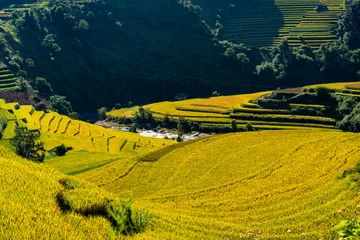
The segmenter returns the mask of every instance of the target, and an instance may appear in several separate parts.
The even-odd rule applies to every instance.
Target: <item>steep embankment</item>
[[[350,179],[358,178],[358,175],[346,176],[343,172],[356,164],[359,160],[360,137],[355,134],[324,131],[264,131],[253,133],[244,133],[221,135],[168,148],[142,158],[134,160],[126,165],[119,161],[105,167],[84,173],[77,176],[102,186],[106,189],[122,196],[132,195],[138,200],[136,205],[151,208],[159,217],[155,231],[146,233],[146,239],[212,239],[227,238],[234,239],[240,236],[249,236],[257,238],[270,239],[277,237],[281,239],[298,239],[303,236],[310,239],[329,238],[329,232],[338,221],[354,217],[360,201],[359,185]]]

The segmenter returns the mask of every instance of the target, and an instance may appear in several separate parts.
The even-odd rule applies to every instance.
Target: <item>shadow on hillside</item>
[[[230,6],[222,21],[224,27],[220,33],[220,39],[227,40],[237,43],[243,43],[250,46],[268,46],[272,45],[274,41],[278,40],[280,28],[284,26],[284,20],[282,12],[275,3],[274,0],[237,0],[235,5]]]

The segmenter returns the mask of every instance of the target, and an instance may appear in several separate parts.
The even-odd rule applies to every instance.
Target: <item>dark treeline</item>
[[[208,97],[215,91],[225,94],[251,92],[280,87],[292,87],[321,82],[348,81],[358,80],[358,73],[360,64],[359,3],[348,9],[339,19],[339,41],[326,44],[316,51],[306,46],[291,48],[285,39],[277,48],[251,48],[241,45],[218,41],[215,30],[211,29],[203,19],[201,8],[192,5],[190,1],[174,1],[155,0],[151,1],[113,0],[93,1],[89,2],[53,0],[49,2],[40,2],[27,11],[13,11],[11,20],[2,23],[0,38],[0,50],[4,61],[16,74],[28,80],[34,89],[38,90],[41,98],[49,99],[54,94],[67,96],[76,111],[87,111],[96,109],[102,106],[112,107],[117,103],[132,103],[141,105],[150,102],[175,99],[175,96]],[[57,100],[65,100],[58,96]]]

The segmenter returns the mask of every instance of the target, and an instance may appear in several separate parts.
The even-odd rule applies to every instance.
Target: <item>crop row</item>
[[[267,46],[280,43],[282,37],[286,37],[291,35],[296,37],[309,35],[307,29],[316,29],[320,27],[324,30],[322,34],[316,38],[317,41],[301,41],[304,43],[317,47],[322,43],[334,40],[336,37],[332,31],[336,25],[337,15],[343,10],[343,4],[339,4],[330,2],[326,3],[329,9],[327,12],[315,12],[313,9],[315,5],[316,1],[308,1],[300,3],[296,3],[288,1],[275,1],[275,4],[270,1],[262,3],[261,8],[257,5],[250,5],[233,10],[231,16],[225,20],[224,27],[221,32],[221,37],[237,43],[243,43],[254,46]],[[290,45],[296,45],[298,41],[293,41]]]
[[[275,132],[266,131],[254,133],[245,133],[221,135],[195,142],[184,147],[168,151],[156,157],[156,161],[139,162],[127,160],[114,162],[107,168],[101,168],[79,175],[84,179],[102,186],[109,191],[124,197],[131,192],[137,200],[137,206],[150,209],[159,217],[154,231],[144,233],[142,237],[146,239],[176,239],[180,236],[185,239],[254,238],[275,239],[297,239],[304,238],[315,239],[328,238],[332,225],[343,219],[351,219],[355,214],[360,197],[355,183],[351,183],[351,176],[342,180],[336,179],[337,175],[359,162],[357,154],[348,154],[359,148],[359,137],[346,133],[327,131],[295,131]]]
[[[273,115],[267,114],[269,115],[251,114],[241,113],[239,114],[231,114],[230,117],[235,119],[248,120],[257,120],[266,121],[287,122],[308,123],[322,124],[327,125],[335,125],[335,120],[331,118],[321,117],[300,116],[292,115]]]

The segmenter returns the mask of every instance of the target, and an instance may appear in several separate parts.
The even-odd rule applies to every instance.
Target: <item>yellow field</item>
[[[348,85],[346,85],[346,88],[351,89],[359,90],[360,88],[360,83],[352,83]]]
[[[141,235],[145,239],[237,239],[243,236],[266,239],[300,239],[305,236],[309,239],[329,239],[329,232],[333,225],[341,220],[355,217],[354,211],[360,203],[358,185],[350,182],[350,177],[337,180],[337,176],[360,161],[360,136],[356,134],[326,131],[295,131],[269,131],[219,135],[167,148],[149,155],[144,155],[131,159],[116,161],[104,167],[79,174],[78,177],[97,184],[122,197],[132,195],[136,200],[136,206],[149,208],[159,216],[155,230]]]
[[[339,82],[337,83],[329,83],[319,84],[307,86],[304,87],[304,89],[314,88],[322,86],[320,87],[326,87],[331,89],[340,90],[347,88],[347,86],[352,85],[350,84],[354,84],[354,82]]]
[[[110,114],[111,115],[119,117],[123,116],[126,117],[131,117],[133,112],[135,112],[139,107],[137,106],[135,106],[131,108],[124,108],[116,110],[113,110],[109,112]]]
[[[261,96],[262,96],[267,94],[271,92],[260,92],[258,93],[237,95],[216,97],[200,99],[193,99],[181,101],[169,102],[162,102],[146,105],[145,104],[144,108],[148,108],[155,113],[168,114],[172,116],[192,116],[197,117],[201,116],[212,117],[222,115],[220,114],[213,113],[195,112],[190,112],[177,110],[176,108],[181,107],[185,107],[191,105],[199,105],[213,107],[219,106],[230,110],[234,107],[239,107],[243,101],[245,103],[250,101],[248,100],[255,100]],[[111,116],[122,117],[120,116],[130,117],[138,108],[133,108],[128,111],[125,111],[121,109],[112,111],[107,114]]]
[[[71,152],[67,153],[65,157],[58,157],[46,159],[45,162],[49,165],[59,170],[63,173],[70,175],[74,175],[82,172],[91,170],[105,165],[125,157],[126,156],[121,156],[121,157],[117,154],[104,153],[100,152]]]
[[[59,181],[70,178],[45,165],[36,164],[27,160],[21,159],[4,147],[0,145],[0,182],[1,186],[0,191],[0,239],[111,239],[108,231],[111,227],[109,221],[102,217],[96,216],[86,216],[82,214],[71,212],[62,212],[56,200],[56,195],[62,192],[67,196],[75,210],[81,210],[103,202],[105,198],[117,200],[114,196],[94,186],[78,180],[79,189],[69,190],[65,190]]]
[[[2,102],[3,106],[0,110],[2,117],[8,118],[8,123],[3,135],[3,140],[9,140],[13,138],[16,126],[27,127],[31,130],[35,130],[40,131],[40,139],[44,144],[45,150],[49,151],[63,144],[67,147],[71,149],[66,158],[48,158],[46,162],[63,172],[67,174],[74,174],[105,165],[115,160],[127,157],[131,157],[138,154],[142,154],[154,151],[166,146],[174,144],[174,141],[162,139],[155,139],[143,137],[137,134],[107,129],[99,126],[76,120],[73,120],[66,116],[59,115],[58,113],[50,111],[47,113],[40,111],[36,111],[30,106],[19,106],[15,103],[6,104]],[[12,114],[6,109],[14,109]]]
[[[335,124],[335,120],[331,118],[311,115],[295,114],[288,109],[279,109],[263,108],[259,105],[252,102],[272,92],[267,92],[261,92],[250,94],[243,94],[239,95],[215,97],[204,99],[194,99],[172,102],[161,102],[143,106],[151,110],[155,118],[160,119],[167,115],[176,120],[182,117],[190,121],[197,122],[204,125],[209,124],[230,124],[233,118],[238,119],[239,127],[243,127],[249,122],[259,129],[299,129],[299,127],[306,128],[325,128],[333,129]],[[122,109],[112,111],[107,113],[108,116],[119,117],[124,117],[131,118],[138,108]],[[322,105],[294,104],[290,104],[291,107],[306,107],[320,109],[327,107]],[[325,84],[325,86],[338,87],[344,87],[349,83],[338,83],[334,84]],[[276,125],[276,127],[264,127],[264,122],[268,122],[272,126]],[[315,87],[319,85],[308,86]],[[319,124],[317,127],[315,124]]]
[[[154,112],[154,117],[162,119],[167,113],[175,119],[182,117],[208,125],[229,125],[234,117],[240,128],[251,122],[258,129],[284,129],[288,130],[237,133],[213,136],[176,144],[169,140],[146,138],[136,134],[112,130],[66,117],[53,112],[37,112],[30,106],[19,106],[15,103],[6,104],[0,101],[0,113],[9,120],[0,147],[0,236],[7,239],[112,239],[109,235],[110,223],[104,217],[84,214],[104,203],[105,199],[114,199],[117,203],[120,198],[135,197],[135,208],[146,208],[156,215],[154,230],[135,235],[132,239],[237,239],[241,238],[258,239],[333,239],[335,235],[329,235],[333,225],[344,219],[352,219],[360,208],[359,184],[355,183],[350,175],[342,179],[337,177],[360,161],[360,135],[335,131],[333,118],[287,114],[287,109],[263,109],[251,101],[271,92],[150,104],[146,106]],[[46,150],[51,150],[62,144],[72,149],[63,157],[53,157],[47,153],[45,164],[35,164],[17,157],[7,149],[16,126],[26,126],[39,131]],[[72,212],[62,212],[59,205],[58,196],[65,196],[71,203]],[[112,111],[109,115],[130,117],[138,107]],[[75,189],[67,189],[63,181],[75,181]],[[329,86],[339,89],[349,83],[337,83]],[[318,109],[326,106],[294,104],[294,106],[311,106]],[[77,175],[71,178],[62,174]],[[90,184],[105,188],[100,189]]]

